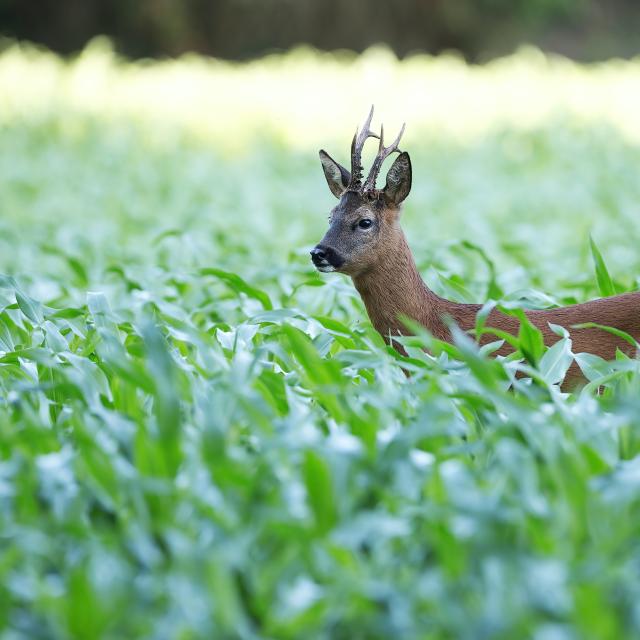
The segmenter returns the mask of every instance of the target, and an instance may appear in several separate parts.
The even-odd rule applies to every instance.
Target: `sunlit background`
[[[461,268],[474,297],[482,296],[479,267],[460,265],[448,247],[466,239],[482,246],[496,263],[507,294],[533,284],[551,294],[589,277],[589,233],[601,244],[617,276],[629,281],[628,265],[637,264],[640,118],[640,64],[635,60],[609,57],[634,54],[638,43],[629,33],[639,16],[634,4],[560,0],[528,3],[429,3],[429,9],[406,1],[393,10],[380,3],[334,3],[332,8],[315,3],[199,3],[143,2],[128,10],[123,3],[68,3],[64,11],[52,3],[39,7],[9,2],[0,7],[6,36],[38,40],[61,51],[62,56],[31,42],[5,39],[0,57],[1,183],[5,250],[0,255],[1,268],[30,277],[33,244],[14,241],[27,228],[70,256],[90,250],[89,282],[102,281],[107,260],[127,251],[142,263],[155,261],[147,240],[168,231],[179,232],[181,241],[170,240],[173,261],[222,264],[253,277],[255,269],[284,268],[293,253],[302,259],[322,233],[332,201],[316,158],[320,146],[347,163],[350,138],[372,103],[376,105],[375,127],[383,121],[389,133],[407,122],[403,147],[412,154],[415,182],[403,221],[423,271],[435,262],[446,279]],[[225,248],[244,245],[261,260],[245,261],[243,255]],[[38,256],[41,270],[55,261]],[[440,285],[437,274],[427,274],[436,290]],[[125,55],[157,56],[135,61]],[[220,59],[201,56],[198,52],[219,54]],[[292,24],[282,24],[283,11]]]

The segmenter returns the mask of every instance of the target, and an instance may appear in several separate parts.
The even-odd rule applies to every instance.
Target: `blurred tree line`
[[[103,34],[112,38],[118,52],[133,57],[175,55],[192,51],[228,59],[244,59],[306,43],[324,50],[346,49],[360,51],[375,43],[386,43],[400,56],[417,51],[437,52],[454,49],[460,51],[467,59],[475,61],[506,53],[523,43],[529,43],[576,58],[589,60],[617,56],[634,56],[640,51],[640,2],[636,0],[134,0],[0,0],[0,33],[5,36],[39,42],[61,53],[71,53],[81,49],[95,35]]]

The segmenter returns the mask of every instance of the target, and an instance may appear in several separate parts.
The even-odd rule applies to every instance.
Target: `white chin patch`
[[[335,268],[331,265],[322,265],[317,267],[317,270],[321,272],[326,273],[334,272]]]

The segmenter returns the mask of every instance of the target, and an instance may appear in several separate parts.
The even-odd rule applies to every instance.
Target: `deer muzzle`
[[[314,265],[320,272],[331,272],[340,268],[344,262],[344,259],[333,249],[325,245],[319,244],[311,250],[310,255]]]

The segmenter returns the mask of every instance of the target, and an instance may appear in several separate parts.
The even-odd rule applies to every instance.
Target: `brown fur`
[[[398,317],[405,315],[422,324],[437,338],[448,342],[451,338],[446,322],[448,316],[463,330],[472,330],[475,326],[477,313],[482,305],[457,303],[440,297],[430,290],[421,278],[402,230],[397,225],[385,240],[385,249],[371,267],[353,277],[354,284],[362,298],[373,326],[389,342],[390,336],[408,333]],[[545,343],[548,347],[560,339],[550,328],[549,323],[562,326],[570,331],[574,353],[588,352],[609,360],[614,359],[617,348],[629,355],[634,355],[633,346],[619,337],[598,328],[572,329],[572,325],[590,322],[617,328],[628,333],[640,342],[640,292],[632,292],[560,308],[525,312],[527,317],[542,333]],[[485,325],[514,335],[518,334],[519,320],[493,309]],[[583,376],[574,362],[568,373],[566,383],[577,382]],[[505,343],[496,353],[507,356],[513,349]],[[496,340],[496,336],[486,335],[480,339],[481,344]]]

